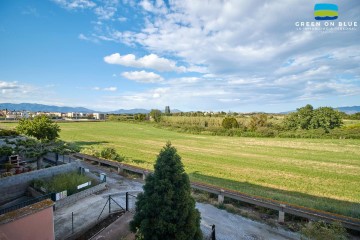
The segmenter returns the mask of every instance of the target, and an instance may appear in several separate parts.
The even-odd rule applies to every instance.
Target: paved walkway
[[[142,183],[132,180],[126,179],[114,172],[108,172],[104,170],[107,175],[107,182],[110,188],[98,194],[94,194],[84,199],[80,200],[74,204],[55,211],[55,231],[56,239],[63,239],[70,235],[72,231],[71,213],[74,212],[74,231],[80,231],[89,227],[98,217],[105,205],[109,195],[118,203],[125,208],[125,194],[127,191],[136,193],[142,190]],[[273,228],[265,224],[253,221],[249,219],[219,209],[209,204],[197,203],[196,206],[202,214],[201,227],[204,233],[210,233],[211,225],[216,224],[216,236],[218,240],[236,240],[240,239],[253,240],[271,239],[282,240],[291,240],[300,239],[299,235],[280,229]],[[85,167],[93,171],[99,171],[98,166],[84,163]],[[111,210],[120,209],[113,201],[111,205]],[[120,239],[121,236],[114,233],[110,234],[116,238],[104,238],[107,239]],[[102,217],[108,216],[108,204],[104,210]]]

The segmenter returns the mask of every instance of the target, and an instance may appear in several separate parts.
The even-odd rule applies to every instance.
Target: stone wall
[[[33,171],[12,176],[3,178],[0,178],[0,197],[1,195],[0,205],[12,200],[23,195],[26,191],[29,186],[31,181],[35,179],[39,179],[52,177],[59,174],[66,173],[71,171],[78,170],[81,162],[77,161],[71,163],[39,170]]]
[[[92,194],[100,191],[106,189],[106,182],[105,182],[92,187],[78,193],[72,195],[58,201],[56,201],[55,206],[55,210],[56,210],[65,206],[73,203]]]

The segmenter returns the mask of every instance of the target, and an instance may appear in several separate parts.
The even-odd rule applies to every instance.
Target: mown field
[[[161,148],[169,141],[177,148],[191,180],[204,182],[254,195],[270,198],[299,205],[337,213],[360,218],[360,140],[342,139],[296,139],[274,138],[244,138],[186,134],[153,127],[149,124],[139,124],[120,122],[93,122],[89,123],[61,123],[61,139],[74,142],[83,148],[93,147],[100,150],[104,147],[113,147],[126,158],[127,163],[151,169]]]

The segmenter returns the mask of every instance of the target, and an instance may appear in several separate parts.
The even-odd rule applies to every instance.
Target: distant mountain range
[[[47,105],[40,104],[26,103],[15,104],[11,103],[0,103],[0,109],[7,109],[10,111],[14,110],[17,111],[21,111],[23,110],[35,112],[39,111],[46,112],[72,112],[91,113],[98,112],[102,113],[117,114],[131,114],[140,113],[147,114],[152,110],[144,109],[120,109],[118,110],[105,112],[97,111],[82,107],[69,107],[65,106],[63,107]],[[360,112],[360,106],[347,106],[343,107],[334,108],[340,111],[348,114],[352,114]],[[171,109],[171,113],[177,113],[182,111],[176,109]],[[287,112],[282,112],[282,114],[290,113],[295,111],[289,111]]]
[[[347,106],[345,107],[341,107],[335,108],[338,110],[342,112],[344,112],[348,114],[353,114],[359,112],[360,112],[360,106]]]
[[[150,112],[152,110],[142,109],[120,109],[115,111],[111,111],[105,112],[97,111],[82,107],[69,107],[65,106],[63,107],[47,105],[40,104],[26,103],[12,104],[14,103],[0,103],[0,109],[7,109],[10,111],[21,111],[26,110],[24,111],[39,112],[72,112],[91,113],[98,112],[102,113],[119,114],[130,114],[141,113],[146,114]],[[178,112],[182,112],[180,110],[174,109],[170,111],[174,113]]]
[[[64,106],[64,107],[55,106],[39,104],[29,103],[21,103],[17,104],[7,103],[0,103],[0,109],[7,109],[10,111],[14,111],[12,110],[19,111],[24,111],[22,110],[34,112],[40,111],[43,112],[77,112],[88,113],[97,112],[99,111],[95,111],[82,107],[68,107]]]

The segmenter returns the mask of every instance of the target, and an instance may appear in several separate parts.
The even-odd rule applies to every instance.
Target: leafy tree
[[[290,130],[291,129],[297,129],[299,125],[299,123],[298,118],[299,120],[298,113],[296,112],[295,112],[288,114],[284,119],[283,124],[285,128],[286,129]]]
[[[42,142],[45,142],[54,140],[59,137],[60,127],[49,118],[45,115],[40,115],[38,116],[37,116],[33,119],[21,119],[16,129],[18,132],[28,136],[33,137]]]
[[[234,117],[227,117],[223,119],[222,123],[222,127],[226,129],[237,128],[239,128],[239,125],[237,121]]]
[[[286,116],[283,122],[286,129],[314,129],[323,128],[327,132],[329,132],[329,129],[333,129],[342,125],[342,117],[341,113],[337,111],[330,107],[321,107],[314,110],[312,106],[308,104],[304,107],[297,109],[297,111]]]
[[[154,119],[155,122],[160,122],[161,116],[162,114],[160,110],[156,109],[152,109],[150,112],[150,116]]]
[[[40,115],[32,119],[24,119],[20,120],[18,125],[16,128],[18,132],[30,137],[25,139],[18,139],[10,143],[15,145],[15,152],[17,152],[24,156],[31,158],[36,158],[37,162],[37,169],[41,169],[44,156],[50,152],[60,153],[69,152],[79,151],[70,146],[65,142],[56,139],[59,137],[60,127],[45,115]]]
[[[13,145],[15,145],[14,150],[14,151],[22,156],[25,156],[29,158],[35,158],[37,161],[37,169],[41,169],[42,167],[43,158],[46,154],[50,152],[59,153],[66,151],[71,152],[75,152],[76,150],[77,149],[72,150],[67,144],[66,142],[59,140],[50,141],[44,142],[38,141],[37,139],[31,138],[27,138],[25,139],[17,139],[13,141],[9,141],[6,143]]]
[[[310,123],[312,129],[323,128],[328,133],[329,129],[333,129],[341,126],[343,122],[342,121],[341,116],[339,112],[330,107],[320,107],[314,111],[314,113]]]
[[[298,123],[300,128],[303,129],[308,129],[310,128],[310,124],[313,117],[313,106],[309,104],[305,105],[307,106],[297,109]]]
[[[141,235],[145,240],[150,239],[167,239],[182,240],[189,239],[193,240],[202,239],[202,234],[200,228],[200,213],[195,207],[195,202],[190,194],[191,188],[188,176],[185,172],[181,159],[176,150],[169,142],[161,151],[154,166],[155,170],[153,174],[149,175],[144,186],[144,192],[139,194],[136,203],[136,212],[133,219],[130,224],[131,230]]]

